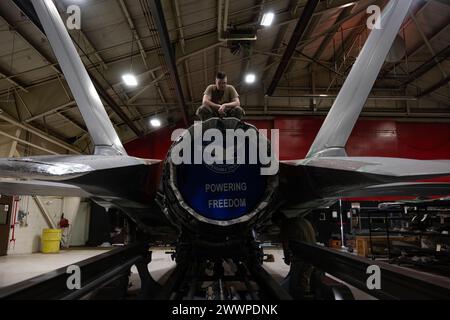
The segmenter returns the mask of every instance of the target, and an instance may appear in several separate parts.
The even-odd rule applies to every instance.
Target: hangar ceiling
[[[206,86],[214,81],[214,74],[221,69],[228,74],[228,81],[237,88],[248,117],[267,117],[279,115],[326,115],[368,35],[366,7],[373,4],[384,7],[388,1],[380,0],[347,1],[341,0],[322,0],[313,11],[304,30],[274,88],[272,84],[282,59],[289,47],[299,20],[305,22],[306,0],[163,0],[162,4],[169,37],[174,52],[184,103],[191,116],[200,103]],[[149,124],[151,117],[158,116],[166,123],[174,123],[182,118],[176,86],[171,76],[158,32],[158,22],[152,15],[150,0],[55,0],[64,21],[68,18],[67,7],[75,3],[81,10],[81,30],[69,31],[85,65],[102,90],[102,96],[109,115],[124,142],[154,130]],[[12,139],[21,147],[21,154],[90,152],[90,140],[84,123],[45,36],[33,22],[10,0],[0,1],[0,134],[6,142]],[[449,55],[450,51],[450,10],[445,1],[423,1],[417,0],[399,34],[399,49],[403,42],[407,52],[400,60],[386,63],[363,110],[364,115],[375,117],[394,117],[432,121],[450,119]],[[248,30],[255,29],[257,41],[227,41],[223,38],[237,30]],[[139,84],[135,87],[128,87],[122,81],[122,75],[128,72],[136,73]],[[269,11],[275,12],[275,22],[269,27],[260,26],[263,14]],[[243,81],[247,72],[255,73],[257,81],[250,86]]]

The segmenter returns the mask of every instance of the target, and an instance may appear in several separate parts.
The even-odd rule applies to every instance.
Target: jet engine
[[[188,129],[183,131],[170,148],[165,162],[160,194],[165,196],[160,202],[166,215],[173,224],[182,230],[209,240],[223,241],[257,228],[267,221],[273,211],[278,187],[278,163],[274,152],[268,139],[253,126],[234,118],[213,118],[203,122],[197,122]]]

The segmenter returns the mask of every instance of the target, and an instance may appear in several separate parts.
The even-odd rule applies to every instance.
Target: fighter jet
[[[450,183],[422,182],[428,179],[450,175],[450,161],[424,161],[405,159],[365,157],[347,157],[345,146],[395,38],[410,8],[412,0],[391,1],[382,13],[381,28],[372,31],[331,109],[306,158],[280,162],[278,171],[271,175],[261,175],[261,169],[266,167],[266,163],[246,164],[210,164],[203,162],[198,164],[174,163],[172,151],[180,147],[186,137],[195,135],[196,128],[201,125],[200,135],[212,127],[224,133],[227,129],[258,133],[256,128],[234,118],[222,119],[214,118],[203,123],[197,123],[177,136],[166,159],[152,160],[133,157],[128,155],[110,121],[100,98],[72,42],[57,10],[51,0],[31,0],[32,3],[77,103],[95,147],[93,155],[58,155],[0,159],[0,177],[15,179],[0,181],[0,195],[57,195],[87,197],[106,208],[115,208],[126,214],[144,234],[155,237],[163,235],[169,222],[180,241],[193,241],[222,248],[233,245],[246,245],[244,239],[253,237],[255,232],[274,222],[274,216],[289,219],[301,217],[317,207],[329,205],[344,197],[389,195],[408,196],[449,195]],[[191,145],[204,151],[209,146],[203,139],[201,145]]]

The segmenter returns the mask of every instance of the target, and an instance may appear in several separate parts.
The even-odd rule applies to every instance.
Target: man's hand
[[[226,105],[221,105],[218,111],[221,116],[225,116],[226,114]]]

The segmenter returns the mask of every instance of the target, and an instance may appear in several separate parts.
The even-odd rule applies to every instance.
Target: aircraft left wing
[[[7,186],[19,188],[22,183],[23,189],[18,189],[17,194],[32,194],[37,191],[31,187],[40,188],[44,192],[45,185],[51,193],[61,190],[66,195],[78,196],[82,194],[105,200],[122,199],[122,204],[128,203],[137,206],[149,203],[155,197],[161,170],[161,160],[148,160],[126,156],[85,155],[63,156],[51,156],[39,156],[20,158],[6,158],[0,159],[0,177],[30,180],[35,181],[26,183],[21,182],[1,181],[0,187],[5,193],[9,193]],[[39,186],[39,181],[47,182]]]
[[[42,181],[26,181],[4,180],[0,180],[0,194],[9,196],[20,195],[43,196],[48,196],[81,197],[85,198],[93,196],[78,187],[61,183],[50,182]]]
[[[118,208],[130,216],[142,229],[154,232],[149,226],[155,227],[168,224],[155,202],[155,198],[162,170],[162,162],[158,160],[148,160],[128,156],[119,138],[90,77],[79,56],[52,0],[31,0],[32,8],[29,1],[23,1],[25,5],[20,7],[31,11],[31,16],[37,16],[62,70],[82,116],[94,145],[94,155],[72,155],[38,156],[18,158],[0,158],[0,178],[9,180],[0,180],[0,194],[37,195],[54,195],[88,197],[105,208]]]

